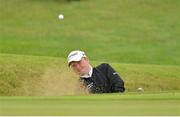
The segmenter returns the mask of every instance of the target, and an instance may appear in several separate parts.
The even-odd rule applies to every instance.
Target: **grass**
[[[67,2],[64,0],[0,0],[0,87],[0,115],[4,116],[7,115],[71,115],[160,115],[180,115],[179,109],[180,107],[180,65],[180,39],[180,25],[179,21],[180,17],[180,0],[117,0],[86,0]],[[67,67],[66,58],[67,54],[73,49],[81,49],[86,52],[94,66],[98,65],[99,63],[106,62],[110,63],[118,72],[125,82],[126,92],[122,94],[87,95],[79,88],[78,77]],[[66,18],[63,20],[59,20],[58,15],[62,13]],[[137,92],[137,87],[142,87],[145,92]]]
[[[44,96],[65,95],[77,95],[85,93],[79,89],[78,78],[68,67],[65,59],[61,58],[52,57],[32,56],[18,55],[4,54],[0,54],[0,95],[19,96],[25,95],[28,96],[36,96],[40,95]],[[110,63],[117,71],[125,82],[126,92],[137,92],[137,87],[142,87],[146,92],[159,91],[176,91],[180,90],[180,66],[156,65],[134,64],[114,63]],[[92,64],[95,66],[101,63],[97,61],[92,61]]]
[[[91,60],[98,61],[105,61],[112,62],[146,64],[180,65],[180,57],[179,53],[180,49],[179,33],[180,29],[179,20],[180,16],[178,12],[180,9],[180,4],[179,0],[147,0],[149,1],[139,0],[134,1],[126,0],[112,0],[114,1],[106,0],[84,0],[80,2],[67,2],[55,0],[43,0],[45,1],[37,0],[1,0],[0,11],[1,9],[0,22],[0,30],[1,28],[0,37],[0,53],[38,55],[60,57],[64,58],[72,49],[81,49],[86,51]],[[64,13],[65,19],[63,20],[58,20],[58,14]]]
[[[179,111],[178,110],[180,104],[179,97],[180,99],[180,94],[179,92],[175,92],[173,93],[159,93],[155,94],[149,93],[139,94],[139,93],[117,94],[92,95],[88,96],[72,96],[50,97],[41,97],[43,96],[37,97],[24,97],[26,96],[20,97],[0,97],[0,115],[18,115],[16,116],[25,115],[47,115],[51,116],[56,115],[74,115],[78,116],[83,115],[105,115],[141,115],[167,115],[180,115]]]

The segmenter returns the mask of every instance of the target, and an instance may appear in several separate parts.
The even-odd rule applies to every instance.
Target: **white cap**
[[[70,55],[69,53],[67,60],[68,58],[68,64],[69,66],[71,62],[74,61],[80,61],[83,57],[87,57],[84,52],[79,50],[75,50],[75,51],[70,52]]]

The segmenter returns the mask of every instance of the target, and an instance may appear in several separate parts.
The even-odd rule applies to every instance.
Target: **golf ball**
[[[139,92],[143,92],[144,90],[144,89],[140,87],[137,89]]]
[[[58,18],[61,20],[64,19],[64,15],[63,14],[59,14]]]

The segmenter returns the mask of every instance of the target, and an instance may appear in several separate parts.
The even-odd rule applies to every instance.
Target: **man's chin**
[[[80,77],[81,76],[84,76],[86,74],[82,73],[78,73]]]
[[[78,72],[77,74],[80,76],[83,76],[83,74]]]

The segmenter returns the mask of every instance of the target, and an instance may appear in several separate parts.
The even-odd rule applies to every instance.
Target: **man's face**
[[[74,71],[76,73],[81,76],[84,75],[88,74],[90,69],[90,65],[88,59],[87,58],[83,58],[79,61],[73,61],[70,66]]]

